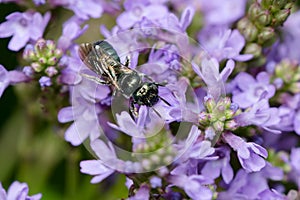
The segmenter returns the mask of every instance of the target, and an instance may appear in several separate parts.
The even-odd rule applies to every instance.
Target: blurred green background
[[[35,92],[35,86],[28,86],[28,84],[22,84],[17,86],[9,86],[5,91],[0,99],[0,181],[6,190],[13,181],[17,180],[21,182],[26,182],[29,186],[29,194],[43,193],[42,199],[52,200],[53,199],[114,199],[126,198],[127,194],[127,190],[125,186],[125,177],[117,174],[111,176],[100,184],[90,184],[92,176],[81,174],[79,164],[81,160],[94,159],[83,145],[77,147],[73,147],[64,140],[64,130],[71,124],[60,125],[57,121],[56,116],[50,118],[46,116],[39,101],[36,97]],[[0,63],[8,70],[13,70],[23,65],[18,62],[22,55],[7,49],[10,38],[0,39]],[[47,28],[46,39],[57,39],[61,33],[62,25],[63,20],[67,19],[72,13],[69,11],[59,8],[52,11],[52,16],[58,14],[58,20]],[[0,23],[2,23],[7,15],[15,11],[24,11],[24,8],[19,7],[14,4],[2,4],[0,6]],[[100,38],[99,27],[101,21],[95,20],[91,22],[98,26],[97,31],[93,31],[93,36],[88,32],[79,40],[86,41],[84,40],[92,41]]]

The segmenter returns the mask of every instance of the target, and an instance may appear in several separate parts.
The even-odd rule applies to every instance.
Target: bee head
[[[158,89],[158,84],[149,82],[145,82],[147,83],[143,83],[133,94],[133,98],[136,103],[140,105],[145,105],[149,107],[151,107],[155,105],[158,101],[159,100]]]

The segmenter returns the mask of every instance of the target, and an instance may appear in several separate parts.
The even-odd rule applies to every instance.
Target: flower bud
[[[60,49],[55,49],[54,54],[54,56],[60,59],[62,56],[63,55],[63,51]]]
[[[224,113],[226,120],[231,119],[234,117],[235,112],[232,110],[226,110]]]
[[[255,3],[251,4],[251,5],[248,10],[248,13],[251,20],[256,20],[256,19],[260,14],[262,11],[262,10],[259,4],[258,3]]]
[[[200,124],[204,125],[205,126],[209,124],[210,122],[210,114],[209,114],[205,112],[201,112],[198,116],[199,120],[198,120]]]
[[[269,27],[264,27],[261,32],[260,34],[259,32],[258,39],[259,44],[262,44],[273,38],[274,38],[275,34],[275,32],[273,28]]]
[[[28,47],[28,45],[27,45],[23,53],[23,58],[26,60],[35,60],[36,58],[36,56],[34,52],[33,47]]]
[[[269,11],[265,11],[261,13],[260,14],[257,18],[256,21],[259,25],[264,26],[266,26],[270,24],[271,20],[271,13],[270,15]]]
[[[46,43],[48,49],[50,50],[54,50],[56,47],[56,45],[54,41],[52,40],[47,40]]]
[[[235,120],[228,120],[230,121],[226,121],[224,127],[227,131],[228,130],[232,131],[236,129],[237,127],[238,129],[238,125]]]
[[[32,63],[31,64],[32,69],[33,68],[35,72],[40,72],[44,69],[43,68],[40,63],[34,62]]]
[[[257,37],[258,31],[254,24],[246,18],[244,18],[240,20],[237,25],[238,30],[243,34],[246,40],[252,42],[250,41],[255,41]]]
[[[216,107],[216,103],[214,99],[212,98],[208,98],[204,101],[204,105],[207,110],[208,113],[212,113],[215,107]]]
[[[47,63],[47,59],[44,57],[40,57],[38,61],[40,61],[38,62],[42,64],[42,65]]]
[[[273,0],[261,0],[261,4],[262,8],[267,9],[269,9],[272,4],[273,6]]]
[[[292,2],[285,4],[284,9],[291,9],[294,5],[294,3]]]
[[[300,92],[300,82],[295,82],[291,84],[290,85],[288,89],[289,91],[295,94]]]
[[[219,133],[223,131],[224,129],[224,123],[220,121],[217,121],[212,124],[212,125],[214,129],[215,130],[217,131],[215,132],[219,132]]]
[[[255,58],[259,57],[261,55],[262,51],[262,47],[259,45],[255,43],[249,43],[245,46],[244,51],[244,53],[247,54],[252,54],[254,57]]]
[[[278,0],[274,1],[274,7],[275,5],[277,9],[281,9],[285,7],[284,6],[288,3],[288,0]]]
[[[50,59],[49,57],[47,64],[50,65],[56,65],[58,61],[59,60],[55,57],[51,57]]]
[[[23,71],[23,72],[26,76],[31,77],[34,75],[34,71],[32,67],[30,66],[25,66],[22,71]]]
[[[51,79],[49,77],[43,76],[39,79],[40,86],[42,87],[42,88],[51,86],[52,84]]]
[[[290,9],[283,9],[285,10],[281,10],[274,15],[274,20],[273,25],[276,26],[282,25],[286,20],[290,14]]]
[[[45,52],[47,49],[46,41],[42,38],[39,38],[34,47],[36,52],[38,56],[42,56]]]
[[[58,74],[58,73],[57,69],[53,66],[49,66],[51,67],[46,68],[45,73],[50,77],[54,76],[54,75]]]

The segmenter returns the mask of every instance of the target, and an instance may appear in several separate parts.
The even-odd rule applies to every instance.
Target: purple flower
[[[202,30],[198,37],[200,44],[203,45],[204,49],[208,51],[211,56],[215,58],[219,61],[221,61],[225,59],[232,59],[238,61],[245,61],[249,60],[254,56],[249,54],[240,55],[241,50],[242,50],[245,45],[246,42],[244,38],[240,33],[238,30],[224,29],[226,28],[220,27],[207,27],[203,29]]]
[[[265,72],[262,72],[257,75],[256,80],[249,74],[245,73],[246,72],[242,72],[238,74],[234,80],[235,88],[232,92],[233,96],[232,98],[233,102],[238,104],[240,108],[246,108],[251,106],[263,98],[268,99],[274,96],[275,92],[276,89],[274,85],[270,84],[270,75]]]
[[[207,91],[208,95],[210,95],[215,99],[213,100],[218,100],[223,93],[224,95],[225,91],[224,84],[234,68],[234,63],[232,60],[228,60],[225,67],[220,74],[219,69],[219,65],[218,61],[214,58],[210,58],[212,59],[204,59],[201,64],[201,67],[200,67],[194,63],[192,63],[193,70],[199,75],[206,84],[207,86]]]
[[[52,85],[51,78],[46,76],[42,76],[39,80],[39,83],[42,88],[51,86]]]
[[[174,45],[166,45],[158,49],[155,49],[155,46],[152,48],[148,59],[148,62],[140,66],[140,71],[154,78],[157,82],[161,82],[166,81],[169,83],[173,83],[177,81],[177,76],[178,74],[176,70],[178,70],[181,68],[180,59],[179,55],[180,55],[178,48]]]
[[[8,86],[10,81],[9,79],[7,70],[1,65],[0,66],[0,97],[1,97],[4,91],[7,87]]]
[[[132,137],[140,138],[144,138],[154,134],[161,130],[162,129],[164,125],[164,121],[155,113],[153,111],[148,113],[147,109],[149,109],[145,106],[141,106],[139,110],[139,116],[136,121],[131,117],[129,113],[125,111],[121,112],[121,114],[116,114],[116,120],[118,124],[118,126],[114,124],[108,122],[108,123],[111,127],[115,129],[123,132]],[[147,117],[151,117],[148,120]]]
[[[99,137],[100,133],[98,119],[97,115],[102,111],[100,107],[95,103],[103,99],[107,98],[107,95],[111,92],[107,86],[98,85],[91,81],[83,79],[80,84],[74,86],[70,88],[72,99],[72,106],[63,108],[59,111],[58,116],[59,122],[64,123],[74,121],[72,125],[68,128],[65,134],[65,140],[69,142],[75,146],[79,145],[89,136],[91,141],[92,141]]]
[[[152,176],[150,179],[150,183],[152,188],[155,188],[162,187],[162,179],[157,176]]]
[[[200,4],[200,8],[203,13],[204,13],[205,23],[208,25],[229,25],[237,20],[243,16],[245,12],[245,9],[247,1],[245,0],[232,0],[228,1],[216,0],[211,0],[209,1],[205,0],[201,0],[199,4]]]
[[[187,7],[182,13],[180,19],[174,14],[173,13],[169,13],[167,16],[160,20],[159,24],[160,23],[162,27],[169,31],[175,31],[179,33],[185,33],[186,30],[189,25],[191,24],[195,11],[193,7]]]
[[[51,2],[50,3],[55,6],[59,6],[57,5],[63,6],[73,11],[77,17],[81,18],[79,19],[87,20],[91,17],[92,18],[98,18],[102,16],[103,10],[102,3],[96,0],[77,1],[75,0],[51,0]]]
[[[260,146],[255,143],[250,142],[246,142],[241,138],[229,132],[223,133],[223,138],[237,153],[238,158],[243,168],[248,172],[252,172],[259,171],[264,167],[266,163],[264,158],[267,158],[268,153],[267,152],[264,148]]]
[[[293,181],[294,179],[294,181],[298,186],[299,188],[300,186],[300,165],[299,167],[300,159],[300,148],[293,148],[291,151],[290,157],[290,161],[289,163],[292,168],[291,173],[290,171],[290,176]]]
[[[152,21],[156,21],[164,18],[168,12],[167,7],[163,5],[156,3],[151,3],[151,1],[145,0],[147,1],[141,0],[125,0],[124,5],[125,11],[121,14],[118,16],[117,21],[118,26],[119,26],[123,29],[127,29],[134,26],[137,22],[139,22],[145,17]]]
[[[27,184],[25,183],[21,183],[17,181],[14,181],[10,186],[7,192],[5,190],[2,186],[1,181],[0,184],[0,199],[3,200],[37,200],[41,199],[42,195],[43,194],[36,194],[32,196],[28,196],[28,193],[29,189]]]
[[[31,79],[27,76],[22,72],[14,70],[12,71],[7,71],[1,64],[0,66],[0,97],[1,97],[4,91],[7,87],[8,85],[13,84],[29,81]]]
[[[44,31],[48,22],[49,22],[50,18],[50,14],[48,11],[43,17],[40,13],[27,11],[27,12],[22,13],[18,12],[15,12],[7,16],[6,19],[7,21],[0,24],[0,37],[3,38],[13,36],[9,43],[8,47],[10,50],[17,51],[19,50],[26,45],[27,42],[31,39],[35,41],[41,37],[42,37]]]
[[[205,185],[214,183],[213,182],[213,180],[208,178],[201,175],[194,175],[188,176],[181,174],[183,175],[170,176],[169,178],[169,182],[183,189],[187,195],[191,198],[196,200],[205,199],[211,199],[212,197],[212,191],[207,187]]]
[[[217,199],[221,200],[226,199],[231,199],[235,200],[244,199],[250,200],[259,199],[273,199],[269,198],[275,195],[278,196],[269,188],[268,183],[268,179],[277,180],[281,180],[283,177],[283,172],[278,168],[273,167],[268,163],[261,171],[253,173],[247,173],[245,170],[241,169],[238,171],[234,179],[230,184],[228,188],[224,192],[220,192]],[[277,198],[282,200],[285,198]]]
[[[36,6],[42,5],[46,3],[46,0],[34,0],[32,1],[36,4],[34,5],[38,5]]]
[[[278,109],[276,107],[272,107],[270,108],[267,100],[266,99],[262,99],[256,103],[249,109],[235,117],[235,121],[238,125],[242,127],[251,125],[255,125],[261,127],[266,130],[270,132],[278,134],[279,133],[281,133],[276,127],[280,121],[280,117],[278,113]]]
[[[277,126],[274,126],[280,130],[286,131],[290,131],[294,130],[299,136],[300,134],[300,111],[299,107],[300,103],[300,94],[297,94],[293,96],[290,96],[289,94],[285,94],[281,96],[281,98],[283,105],[279,107],[279,116],[281,119],[280,124],[279,122]]]
[[[192,92],[193,93],[189,93],[189,83],[187,79],[185,78],[181,78],[177,81],[167,85],[166,87],[162,87],[159,94],[160,94],[161,98],[165,99],[170,105],[171,106],[164,107],[165,118],[168,122],[175,121],[186,121],[198,123],[198,114],[200,111],[196,95]]]
[[[59,64],[62,66],[66,66],[65,68],[61,70],[61,73],[59,77],[59,81],[64,84],[71,85],[75,85],[80,83],[82,79],[82,76],[80,75],[80,71],[82,67],[82,62],[79,57],[77,51],[78,53],[78,46],[75,46],[68,50],[70,50],[70,56],[66,55],[63,56]]]
[[[109,163],[113,163],[116,159],[117,161],[116,155],[112,146],[107,146],[103,141],[99,140],[94,140],[91,144],[91,146],[94,151],[98,157],[99,158],[103,160],[90,160],[82,161],[80,162],[81,172],[87,174],[95,176],[91,181],[93,184],[101,182],[101,181],[109,176],[116,171],[112,168],[110,167]]]
[[[59,38],[57,47],[65,51],[73,44],[72,42],[80,36],[88,29],[88,25],[86,25],[81,29],[79,25],[79,24],[74,21],[70,20],[70,21],[65,22],[63,26],[63,32],[61,37]]]
[[[216,148],[216,154],[219,158],[216,160],[207,161],[204,167],[202,168],[201,173],[202,174],[206,177],[210,177],[211,179],[215,179],[219,177],[221,173],[223,179],[226,184],[230,183],[233,178],[233,170],[230,164],[230,150],[229,148],[225,146],[220,146],[222,147]]]
[[[128,200],[138,200],[149,199],[150,197],[150,190],[149,185],[148,187],[145,183],[143,186],[142,184],[134,196],[128,198]]]
[[[296,60],[299,62],[300,61],[300,57],[298,52],[294,50],[299,47],[300,43],[299,35],[300,33],[300,11],[299,11],[292,13],[287,19],[282,27],[283,33],[283,41],[278,42],[274,44],[272,48],[271,59],[276,60],[280,60],[284,58],[288,58]]]

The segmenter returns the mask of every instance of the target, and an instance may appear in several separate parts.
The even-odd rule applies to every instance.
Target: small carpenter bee
[[[149,77],[146,75],[138,72],[128,67],[129,61],[128,57],[125,64],[121,64],[120,59],[116,51],[108,42],[104,41],[98,41],[92,44],[90,43],[84,43],[80,45],[79,50],[79,57],[85,64],[89,69],[96,73],[100,77],[96,77],[85,74],[82,75],[89,79],[90,79],[100,84],[113,85],[125,98],[130,99],[130,114],[136,117],[138,116],[137,111],[135,104],[141,105],[145,105],[149,107],[153,106],[161,99],[168,104],[166,101],[161,98],[158,94],[158,86],[162,86],[164,85],[155,82]],[[149,81],[144,81],[145,78]]]

